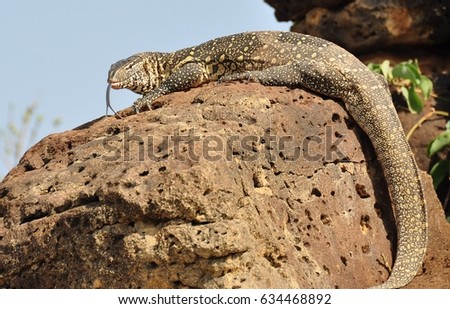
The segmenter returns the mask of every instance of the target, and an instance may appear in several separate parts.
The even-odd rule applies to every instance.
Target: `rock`
[[[0,288],[361,288],[376,285],[386,280],[388,273],[381,262],[385,255],[388,266],[392,264],[392,248],[395,244],[395,226],[384,179],[369,142],[340,104],[305,91],[283,87],[264,87],[258,84],[223,83],[213,84],[164,96],[158,100],[165,107],[135,115],[126,110],[121,113],[124,118],[105,117],[94,120],[71,131],[50,135],[31,148],[0,184]],[[409,287],[449,287],[449,229],[427,175],[423,174],[430,213],[430,244],[422,272],[413,281]]]
[[[293,21],[292,31],[314,35],[330,40],[353,52],[368,51],[385,47],[403,45],[427,45],[448,42],[450,37],[450,0],[438,1],[407,1],[385,0],[380,1],[366,0],[354,0],[290,1],[264,0],[276,9],[275,15],[279,21]]]
[[[394,103],[398,108],[400,118],[406,133],[425,116],[434,111],[449,113],[450,107],[448,103],[450,84],[450,0],[438,1],[407,1],[385,0],[380,1],[364,0],[322,0],[288,1],[264,0],[274,8],[277,19],[281,21],[294,21],[293,31],[319,36],[334,42],[354,53],[365,63],[380,63],[388,59],[392,66],[403,61],[418,59],[422,73],[429,77],[433,83],[433,97],[426,102],[422,113],[416,114],[409,112],[404,99],[397,88],[398,94],[394,96]],[[418,164],[421,169],[428,171],[440,160],[449,157],[450,150],[443,150],[431,158],[426,155],[429,143],[445,130],[448,119],[440,115],[435,115],[431,117],[416,130],[409,140]],[[449,180],[444,180],[436,190],[446,212],[446,216],[450,218]]]

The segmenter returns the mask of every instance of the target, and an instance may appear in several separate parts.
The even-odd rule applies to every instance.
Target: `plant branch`
[[[408,141],[414,132],[416,130],[426,121],[430,118],[435,115],[443,116],[444,117],[449,117],[449,113],[444,111],[439,110],[435,110],[433,107],[432,109],[417,121],[414,125],[409,131],[406,136],[406,138]]]

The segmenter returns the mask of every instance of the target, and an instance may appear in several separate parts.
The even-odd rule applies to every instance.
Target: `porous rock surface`
[[[382,0],[310,0],[298,1],[264,0],[276,9],[275,14],[279,21],[293,21],[292,31],[314,35],[330,40],[353,52],[360,51],[370,51],[384,47],[412,45],[426,45],[449,42],[450,34],[450,0],[418,0],[414,1]]]
[[[164,96],[157,101],[164,107],[134,115],[127,110],[121,112],[123,119],[112,117],[100,118],[70,131],[50,135],[31,148],[0,185],[0,287],[20,288],[361,288],[376,285],[386,280],[395,246],[395,225],[382,172],[369,142],[340,104],[302,90],[243,83],[212,84]],[[408,287],[450,287],[449,229],[427,175],[423,174],[430,217],[430,242],[423,269]]]

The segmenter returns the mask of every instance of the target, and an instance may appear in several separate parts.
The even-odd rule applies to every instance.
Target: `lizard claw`
[[[150,111],[155,109],[159,107],[161,107],[162,104],[155,103],[155,102],[148,97],[143,97],[138,99],[133,103],[133,107],[136,114],[137,114],[141,111],[144,106],[147,106]]]
[[[133,104],[133,107],[136,114],[138,114],[142,108],[146,103],[144,99],[145,98],[141,98],[137,99]]]

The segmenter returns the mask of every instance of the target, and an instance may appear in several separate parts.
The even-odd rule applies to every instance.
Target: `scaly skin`
[[[301,86],[328,96],[342,99],[349,113],[370,138],[383,169],[392,201],[398,232],[397,255],[391,274],[387,281],[376,288],[396,288],[404,286],[412,280],[421,266],[427,244],[427,216],[423,190],[417,166],[394,107],[385,83],[349,52],[326,40],[302,34],[279,32],[249,32],[215,39],[191,48],[187,48],[171,53],[140,53],[113,64],[109,72],[108,81],[111,87],[115,89],[126,88],[144,95],[133,104],[137,113],[146,105],[150,108],[153,101],[160,96],[171,92],[188,89],[210,81],[221,81],[247,79],[260,82],[265,85]]]

